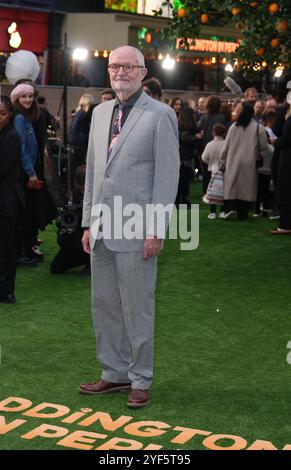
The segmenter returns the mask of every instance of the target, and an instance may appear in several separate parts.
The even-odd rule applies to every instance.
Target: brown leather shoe
[[[81,384],[79,388],[79,392],[82,394],[91,395],[99,395],[108,393],[127,391],[130,389],[131,385],[130,383],[113,383],[102,380],[99,380],[92,383],[82,384]]]
[[[131,389],[130,393],[129,393],[127,405],[130,408],[139,408],[147,406],[150,402],[149,397],[149,390],[135,389]]]

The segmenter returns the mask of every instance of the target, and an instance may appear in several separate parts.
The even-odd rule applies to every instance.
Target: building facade
[[[75,0],[71,2],[64,0],[12,0],[0,3],[0,64],[2,63],[2,79],[5,61],[9,55],[18,48],[31,50],[38,56],[41,67],[39,84],[62,85],[65,74],[69,85],[78,86],[84,84],[95,87],[104,87],[108,85],[107,71],[108,57],[111,50],[122,44],[129,44],[140,48],[144,52],[149,75],[160,79],[164,88],[211,92],[220,90],[223,85],[224,69],[228,55],[237,45],[237,33],[227,28],[204,27],[203,36],[192,49],[186,52],[179,49],[179,41],[174,44],[161,40],[160,31],[168,25],[170,12],[165,6],[162,17],[153,17],[153,10],[160,8],[161,0]],[[162,69],[162,60],[170,49],[177,63],[172,71]],[[13,22],[17,25],[16,33],[21,37],[21,44],[17,47],[11,46],[8,30]],[[81,63],[72,59],[73,50],[80,47],[88,49],[88,59]],[[68,40],[65,46],[65,36]]]

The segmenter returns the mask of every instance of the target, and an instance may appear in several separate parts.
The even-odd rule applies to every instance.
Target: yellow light
[[[276,70],[274,75],[276,78],[280,78],[282,75],[284,70],[284,66],[280,65],[276,68]]]
[[[97,50],[95,50],[94,55],[94,57],[99,57],[99,51]]]
[[[14,22],[12,22],[7,31],[8,31],[9,35],[10,34],[14,33],[17,29],[17,24]]]
[[[107,56],[109,55],[107,50],[104,50],[103,53],[103,57],[105,58],[109,57]]]
[[[168,53],[162,64],[162,68],[168,70],[172,70],[175,66],[175,59],[173,59]]]
[[[216,63],[216,57],[212,57],[211,59],[211,63],[214,64]]]
[[[9,41],[9,45],[14,48],[19,48],[20,45],[22,41],[22,39],[19,33],[19,32],[16,31],[12,33]]]

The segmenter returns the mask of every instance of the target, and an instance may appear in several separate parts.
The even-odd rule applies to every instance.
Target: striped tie
[[[110,158],[112,151],[113,148],[117,141],[123,125],[123,119],[124,113],[125,103],[120,103],[118,106],[118,113],[116,118],[113,123],[112,137],[108,150],[108,159]]]

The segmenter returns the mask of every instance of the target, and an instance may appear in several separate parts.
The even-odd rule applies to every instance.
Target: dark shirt
[[[125,105],[123,113],[122,125],[125,125],[124,124],[130,113],[134,105],[140,96],[143,91],[143,88],[140,88],[139,90],[132,95],[125,101]],[[117,97],[115,101],[111,123],[111,126],[109,140],[108,146],[109,146],[112,139],[113,132],[114,126],[114,121],[117,119],[118,115],[118,107],[121,102]]]

